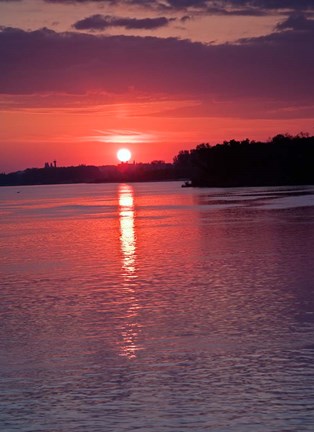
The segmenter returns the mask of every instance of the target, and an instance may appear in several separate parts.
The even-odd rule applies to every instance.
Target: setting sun
[[[117,157],[120,162],[128,162],[131,158],[132,154],[131,154],[130,150],[129,150],[125,148],[121,148],[123,149],[119,149],[117,153]]]

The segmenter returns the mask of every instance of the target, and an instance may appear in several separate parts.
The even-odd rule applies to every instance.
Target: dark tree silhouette
[[[192,186],[245,186],[314,184],[314,138],[303,132],[295,136],[285,134],[275,135],[269,142],[258,142],[247,139],[242,141],[230,140],[211,147],[209,144],[201,144],[189,151],[180,152],[174,159],[174,166],[181,172],[185,172],[190,179]]]

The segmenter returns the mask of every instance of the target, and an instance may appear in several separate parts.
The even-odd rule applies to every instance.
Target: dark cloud
[[[163,3],[171,8],[180,9],[194,8],[199,9],[203,9],[207,7],[208,1],[206,0],[167,0],[167,1]]]
[[[104,30],[111,27],[122,27],[126,29],[143,29],[147,30],[156,29],[162,27],[167,26],[170,22],[176,20],[173,18],[168,19],[166,17],[148,18],[139,19],[135,18],[128,18],[109,16],[101,15],[97,14],[86,18],[76,22],[76,23],[72,26],[78,30]]]
[[[277,30],[285,30],[290,29],[288,30],[305,31],[314,31],[314,20],[308,19],[302,14],[300,13],[296,13],[292,15],[287,19],[277,25]]]
[[[144,94],[154,95],[182,96],[196,98],[208,97],[218,99],[251,98],[255,100],[268,98],[283,103],[307,105],[314,97],[312,78],[314,74],[314,59],[312,55],[312,46],[313,34],[312,30],[301,32],[286,30],[263,37],[243,40],[237,44],[209,45],[171,38],[165,39],[149,37],[101,36],[79,33],[67,33],[61,34],[45,29],[29,32],[11,28],[0,31],[0,92],[6,94],[28,94],[46,92],[84,93],[101,91],[111,93],[122,94],[131,88]]]
[[[235,5],[240,4],[243,6],[248,6],[265,9],[279,10],[282,9],[301,10],[314,9],[314,0],[255,0],[226,0],[226,3],[233,4]]]

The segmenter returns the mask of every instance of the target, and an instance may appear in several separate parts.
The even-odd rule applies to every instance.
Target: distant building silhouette
[[[46,169],[52,168],[56,168],[57,167],[57,163],[55,159],[53,162],[49,163],[50,162],[45,162],[44,167]]]

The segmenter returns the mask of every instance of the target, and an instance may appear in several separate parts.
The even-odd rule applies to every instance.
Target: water
[[[0,188],[0,237],[1,253],[0,346],[0,430],[6,432],[108,432],[175,432],[188,431],[250,432],[313,431],[314,383],[313,377],[314,325],[313,291],[314,271],[314,187],[214,189],[181,189],[179,182],[167,183],[35,186]]]

